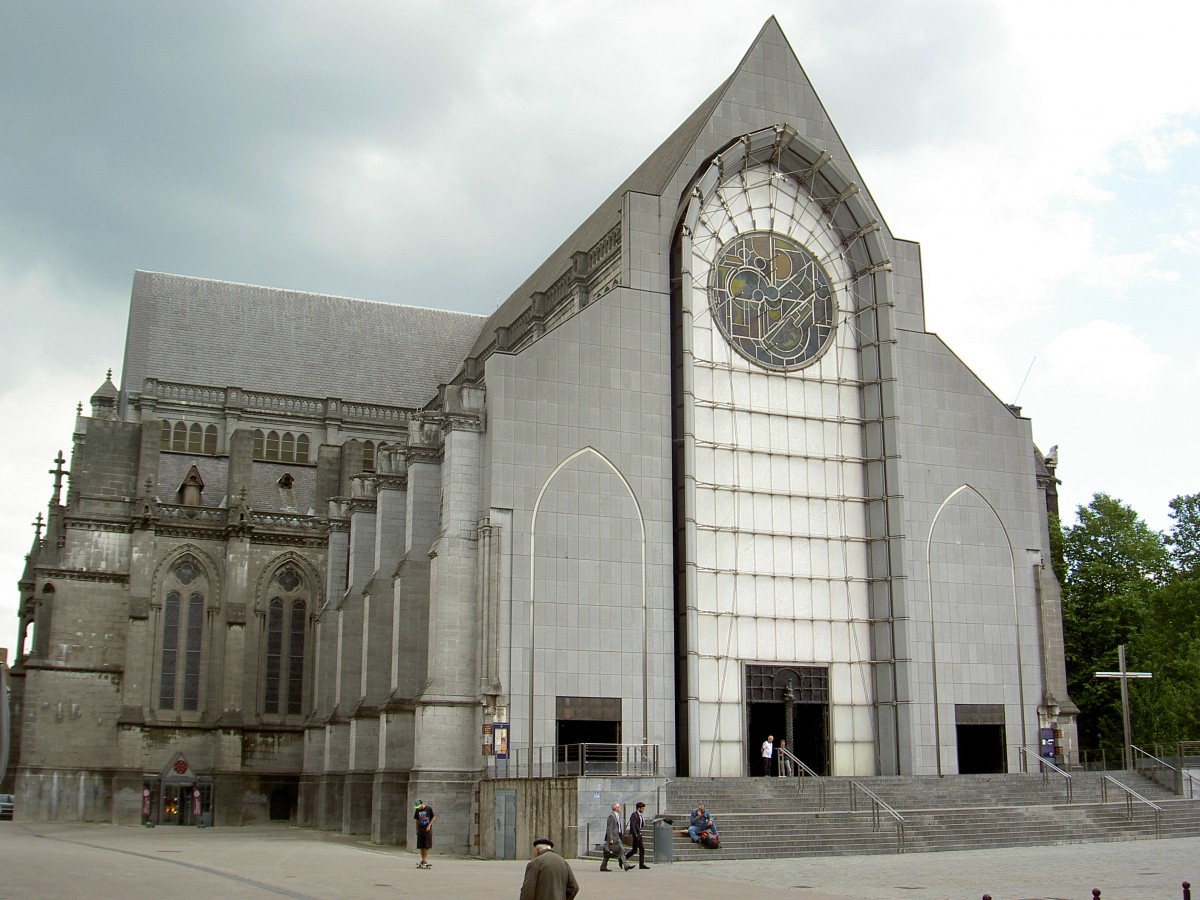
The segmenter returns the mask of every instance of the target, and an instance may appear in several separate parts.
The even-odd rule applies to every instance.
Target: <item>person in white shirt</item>
[[[774,752],[774,740],[773,735],[769,735],[763,743],[761,747],[762,771],[762,776],[770,776],[771,772]]]

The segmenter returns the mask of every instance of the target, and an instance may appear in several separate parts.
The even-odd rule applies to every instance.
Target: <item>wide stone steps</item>
[[[1156,837],[1154,810],[1140,802],[1127,805],[1124,793],[1110,785],[1107,804],[1102,802],[1102,773],[1077,773],[1073,779],[1073,802],[1067,805],[1061,777],[1045,781],[1038,775],[856,778],[905,818],[902,844],[894,818],[884,811],[874,814],[870,799],[859,792],[856,811],[851,808],[850,779],[826,778],[825,809],[819,809],[815,780],[801,779],[801,787],[789,779],[680,779],[665,786],[666,814],[674,818],[674,829],[686,828],[691,809],[703,801],[720,828],[722,856],[744,858],[866,854],[933,851],[1140,839]],[[1164,836],[1200,836],[1200,801],[1180,799],[1157,783],[1131,772],[1113,773],[1117,780],[1164,808],[1159,815],[1158,833]],[[674,834],[673,853],[677,860],[703,859],[713,852],[694,844],[684,835]]]

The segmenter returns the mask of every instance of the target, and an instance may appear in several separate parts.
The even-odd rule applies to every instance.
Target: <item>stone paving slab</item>
[[[491,861],[434,856],[431,871],[416,870],[417,855],[400,848],[378,847],[355,838],[281,826],[242,829],[140,828],[106,825],[0,822],[0,900],[35,898],[160,898],[167,895],[233,898],[420,898],[517,897],[526,861]],[[627,896],[727,900],[773,894],[803,900],[965,900],[989,893],[994,900],[1089,900],[1093,887],[1101,888],[1103,900],[1178,900],[1184,879],[1200,885],[1200,837],[1113,843],[898,855],[755,860],[713,860],[659,865],[645,871],[599,873],[597,860],[571,860],[585,898]]]

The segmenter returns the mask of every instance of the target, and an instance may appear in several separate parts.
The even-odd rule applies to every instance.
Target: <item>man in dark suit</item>
[[[611,871],[608,867],[608,860],[614,857],[625,871],[633,868],[625,862],[624,848],[621,839],[623,828],[621,816],[621,803],[614,803],[607,819],[602,858],[601,871]]]
[[[644,811],[646,804],[638,801],[634,812],[630,814],[628,828],[632,841],[631,849],[626,855],[626,860],[631,859],[635,852],[639,855],[639,869],[648,869],[645,860],[645,850],[643,833],[644,827]]]
[[[539,838],[533,842],[535,856],[527,865],[520,895],[520,900],[572,900],[578,892],[579,887],[572,870],[565,860],[555,852],[553,842],[546,838]]]

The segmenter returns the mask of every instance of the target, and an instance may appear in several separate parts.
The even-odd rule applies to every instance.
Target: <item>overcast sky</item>
[[[1021,404],[1042,450],[1058,444],[1065,522],[1099,490],[1132,505],[1156,529],[1167,529],[1170,498],[1200,491],[1196,337],[1200,252],[1200,77],[1196,65],[1197,8],[1180,2],[803,2],[571,2],[137,2],[0,0],[0,417],[6,429],[0,461],[0,646],[16,646],[16,583],[33,536],[30,524],[50,499],[54,453],[70,453],[75,410],[120,365],[133,271],[142,269],[477,313],[489,313],[733,70],[769,15],[776,15],[895,235],[922,243],[928,325],[1005,401]]]

